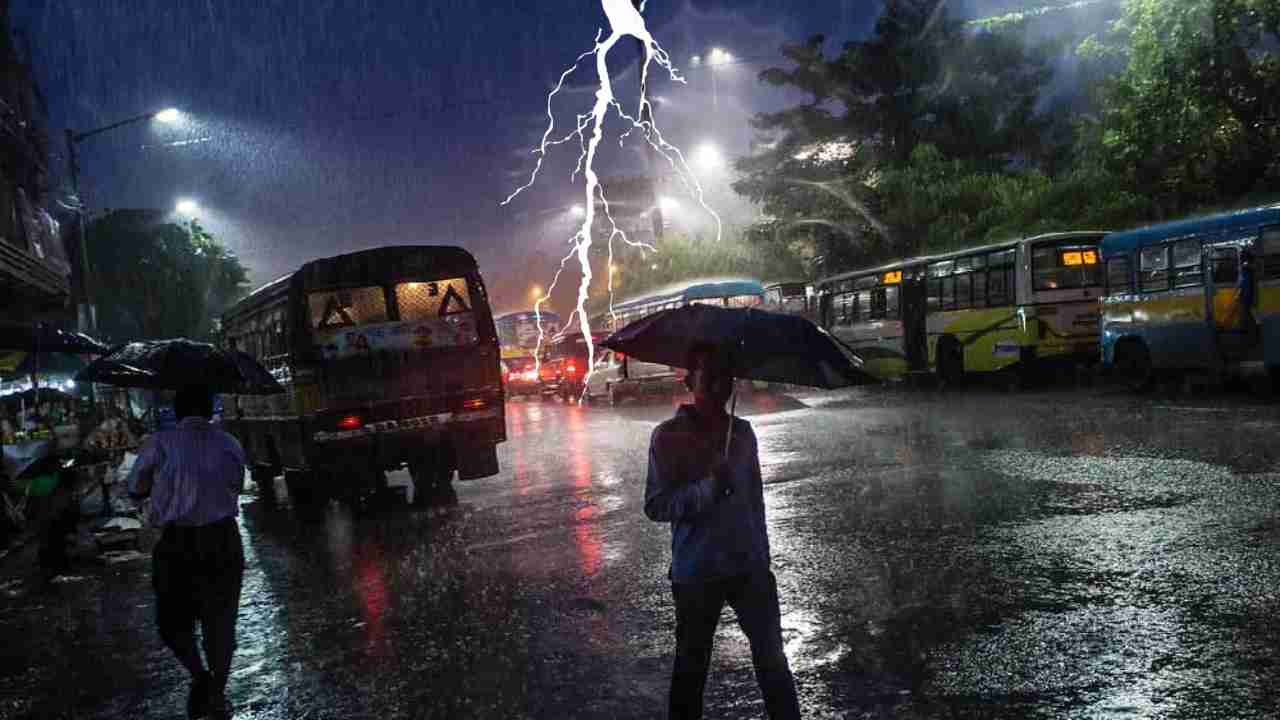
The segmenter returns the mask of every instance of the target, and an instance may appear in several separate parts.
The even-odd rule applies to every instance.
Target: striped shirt
[[[149,519],[153,525],[203,526],[238,514],[238,496],[244,488],[245,457],[242,447],[234,437],[199,417],[186,417],[175,428],[154,433],[143,444],[128,479],[128,491],[135,496],[151,495]]]

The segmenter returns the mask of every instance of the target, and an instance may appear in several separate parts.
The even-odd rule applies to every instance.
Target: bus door
[[[926,323],[927,307],[926,282],[921,272],[914,271],[903,272],[901,288],[901,300],[904,352],[908,371],[928,371],[927,327]]]
[[[1206,247],[1207,279],[1205,286],[1205,312],[1206,322],[1222,354],[1228,358],[1236,358],[1245,350],[1248,337],[1244,330],[1246,317],[1240,304],[1238,290],[1240,267],[1240,255],[1238,247],[1230,244]]]

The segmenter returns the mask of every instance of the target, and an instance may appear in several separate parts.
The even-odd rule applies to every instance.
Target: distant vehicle
[[[885,380],[901,379],[908,373],[933,372],[946,383],[956,383],[967,373],[1011,372],[1020,379],[1026,371],[1046,365],[1074,366],[1096,362],[1098,355],[1098,300],[1104,288],[1098,246],[1105,232],[1069,232],[1043,235],[929,257],[904,260],[823,279],[815,284],[819,299],[819,323],[849,345],[863,358],[869,371]]]
[[[542,395],[543,389],[535,359],[530,353],[522,356],[510,357],[502,361],[505,369],[504,380],[507,397],[511,398]]]
[[[702,281],[673,286],[657,292],[626,300],[613,306],[612,313],[607,312],[599,314],[590,321],[593,328],[611,331],[619,329],[634,321],[660,311],[690,304],[710,304],[728,307],[752,307],[761,305],[764,300],[764,286],[756,280],[741,279],[737,280]]]
[[[532,353],[537,349],[539,338],[539,323],[541,323],[541,333],[544,344],[557,335],[563,326],[559,314],[546,310],[538,312],[528,310],[505,313],[496,317],[494,321],[504,359],[510,357],[532,357]]]
[[[636,398],[658,395],[670,395],[683,391],[684,371],[658,364],[640,362],[609,350],[602,350],[594,370],[586,382],[584,399],[589,402],[606,400],[611,404],[617,404],[628,398]]]
[[[558,396],[567,401],[580,398],[585,388],[585,378],[589,367],[588,348],[585,336],[580,331],[569,332],[565,331],[551,341],[541,363],[540,378],[544,394]],[[594,333],[592,337],[597,358],[606,351],[597,344],[607,337],[607,333]]]
[[[1102,301],[1102,359],[1105,368],[1115,370],[1135,391],[1149,388],[1158,373],[1206,371],[1240,375],[1265,369],[1280,387],[1280,206],[1273,206],[1164,224],[1108,236],[1100,247],[1106,270],[1106,294]]]
[[[227,344],[255,356],[288,389],[285,395],[263,397],[227,396],[223,423],[244,445],[255,478],[270,478],[283,471],[291,494],[303,503],[355,498],[386,483],[384,472],[408,465],[415,484],[415,498],[450,491],[455,469],[461,479],[483,478],[498,473],[496,445],[506,439],[498,343],[484,285],[474,258],[462,248],[443,246],[398,246],[370,250],[309,262],[293,273],[261,287],[225,313],[222,324]]]
[[[808,284],[802,281],[790,281],[768,283],[764,285],[764,298],[761,307],[766,310],[782,313],[798,315],[812,319],[816,314],[816,310],[810,301],[810,288]]]

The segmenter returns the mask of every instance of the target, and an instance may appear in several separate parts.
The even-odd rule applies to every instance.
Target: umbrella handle
[[[728,461],[730,445],[734,423],[736,411],[737,389],[736,384],[731,399],[731,407],[730,420],[726,433],[726,437],[724,451],[724,458]]]

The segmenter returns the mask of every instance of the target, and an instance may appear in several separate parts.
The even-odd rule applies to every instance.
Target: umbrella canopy
[[[90,361],[85,355],[67,352],[48,352],[8,351],[0,350],[0,379],[25,378],[36,375],[48,376],[53,375],[72,376],[87,366]],[[104,348],[103,353],[109,351]]]
[[[44,324],[26,325],[0,323],[0,350],[12,350],[32,352],[58,352],[80,354],[106,354],[109,348],[95,339],[81,333],[61,330]]]
[[[689,350],[698,344],[712,344],[726,352],[734,375],[740,378],[830,389],[879,382],[863,369],[863,360],[824,330],[803,317],[748,308],[726,308],[707,305],[688,305],[657,313],[634,322],[613,334],[601,344],[605,347],[641,361],[684,368]]]
[[[219,349],[209,344],[182,339],[127,343],[115,348],[108,354],[93,362],[76,376],[77,381],[96,382],[126,387],[175,390],[194,385],[204,386],[216,393],[263,395],[281,393],[285,391],[268,371],[250,356],[240,351]]]

